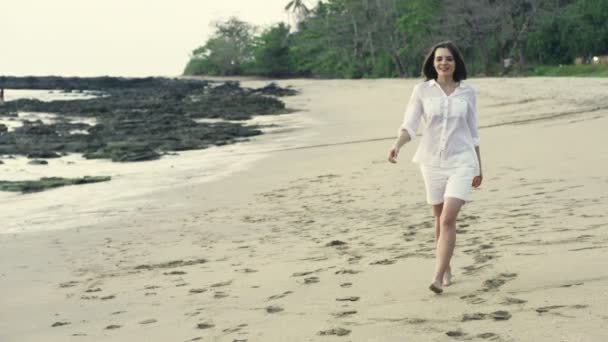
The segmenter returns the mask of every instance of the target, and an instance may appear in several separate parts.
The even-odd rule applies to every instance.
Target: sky
[[[263,27],[289,19],[284,7],[290,0],[1,0],[2,17],[0,21],[0,75],[11,76],[42,76],[46,75],[69,76],[176,76],[181,74],[193,49],[204,44],[213,32],[212,23],[235,16],[244,21]]]

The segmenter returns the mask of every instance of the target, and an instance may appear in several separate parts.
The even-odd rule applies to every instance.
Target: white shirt
[[[466,165],[475,166],[477,175],[479,172],[479,163],[475,150],[475,146],[479,146],[479,136],[477,124],[476,93],[474,89],[461,81],[453,93],[447,96],[438,83],[434,80],[429,80],[415,86],[408,104],[401,129],[406,129],[413,141],[421,120],[423,124],[423,132],[422,139],[413,158],[414,162],[429,166],[454,167]]]

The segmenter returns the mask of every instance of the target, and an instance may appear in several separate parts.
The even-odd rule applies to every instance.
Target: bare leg
[[[434,279],[430,287],[434,292],[438,293],[442,292],[442,287],[444,274],[448,268],[450,263],[454,248],[456,239],[456,219],[464,201],[457,198],[446,198],[440,218],[440,234],[437,241],[436,256],[436,266]]]
[[[443,203],[437,205],[433,205],[433,212],[435,220],[435,236],[436,248],[437,250],[437,245],[440,235],[440,220],[443,208]],[[444,274],[443,281],[443,286],[450,286],[452,283],[452,278],[451,267],[448,263],[448,266]]]

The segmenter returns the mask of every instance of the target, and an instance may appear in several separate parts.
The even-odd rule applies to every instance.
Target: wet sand
[[[173,158],[173,169],[163,161],[149,162],[133,169],[112,169],[112,182],[58,189],[33,195],[1,194],[4,234],[0,235],[0,341],[308,341],[441,341],[464,340],[513,341],[602,341],[608,339],[608,269],[604,266],[608,251],[608,154],[603,144],[608,122],[608,79],[473,79],[468,82],[479,90],[479,117],[484,183],[461,213],[453,268],[455,283],[438,296],[427,290],[434,266],[434,228],[417,166],[410,162],[416,145],[405,145],[396,166],[385,161],[415,80],[284,80],[279,85],[299,88],[300,95],[284,99],[288,106],[302,111],[290,115],[307,123],[294,132],[294,139],[271,145],[273,135],[256,137],[269,148],[226,147],[225,155],[246,164],[219,178],[196,177],[197,163],[204,167],[204,157],[186,154]],[[60,168],[52,163],[45,169],[7,163],[0,170],[40,175]],[[106,169],[94,165],[77,171],[93,173]],[[266,85],[266,80],[244,82],[244,86]]]

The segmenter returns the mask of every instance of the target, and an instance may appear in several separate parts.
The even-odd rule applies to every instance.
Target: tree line
[[[237,18],[215,23],[215,32],[204,44],[194,50],[184,72],[188,75],[252,75],[282,77],[358,78],[367,77],[410,77],[419,75],[422,59],[434,43],[445,40],[455,41],[464,54],[471,75],[499,75],[507,73],[520,73],[535,65],[572,64],[576,57],[588,62],[594,55],[608,55],[608,0],[324,0],[309,8],[303,0],[291,0],[285,6],[296,22],[291,26],[281,22],[261,30]]]

